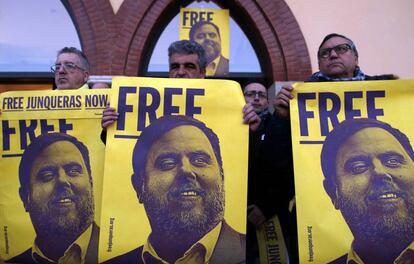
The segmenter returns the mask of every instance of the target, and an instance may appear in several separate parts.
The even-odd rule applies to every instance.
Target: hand
[[[249,206],[248,207],[248,211],[250,212],[247,217],[248,221],[254,225],[256,226],[260,226],[262,224],[266,221],[266,219],[260,208],[254,204]]]
[[[292,90],[293,92],[293,87],[291,86],[283,86],[280,91],[273,100],[273,104],[275,111],[276,114],[281,118],[285,119],[289,119],[290,114],[289,112],[289,108],[290,100],[293,99]]]
[[[257,130],[261,122],[261,120],[254,110],[253,105],[252,107],[251,103],[246,103],[246,104],[243,108],[243,119],[244,123],[249,125],[249,129],[252,131],[253,131]]]
[[[118,114],[114,108],[107,106],[103,111],[103,117],[102,115],[101,125],[103,129],[104,130],[105,130],[112,124],[117,120],[119,114]]]

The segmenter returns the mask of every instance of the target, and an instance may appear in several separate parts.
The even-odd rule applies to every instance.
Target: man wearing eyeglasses
[[[331,33],[324,38],[318,49],[318,57],[319,71],[311,75],[305,82],[319,82],[342,81],[357,81],[380,80],[387,80],[396,79],[397,77],[393,75],[380,75],[370,76],[365,74],[358,65],[358,52],[355,45],[352,40],[345,36],[335,33]],[[282,88],[280,92],[276,96],[274,103],[275,110],[279,117],[283,119],[289,119],[289,102],[293,97],[291,93],[293,89],[290,85]]]
[[[55,75],[55,83],[56,87],[60,90],[69,89],[89,89],[87,82],[89,75],[89,63],[87,58],[83,52],[74,47],[65,47],[58,52],[57,57],[55,64],[50,68]]]
[[[325,37],[319,47],[317,56],[318,56],[319,71],[311,75],[305,82],[322,82],[345,81],[385,80],[396,79],[395,75],[382,75],[370,76],[365,74],[358,65],[358,61],[359,55],[355,45],[352,40],[345,36],[333,32]],[[293,87],[291,86],[282,87],[281,91],[277,95],[273,102],[275,113],[275,123],[278,124],[279,132],[278,136],[273,138],[268,145],[276,149],[276,154],[274,160],[269,160],[268,164],[271,168],[276,161],[281,164],[285,164],[286,173],[285,178],[290,179],[288,186],[280,186],[281,190],[292,189],[287,191],[294,194],[293,162],[291,141],[289,103],[293,97],[292,93]],[[295,232],[296,228],[292,227],[291,231]],[[293,217],[291,222],[296,221]],[[289,205],[282,205],[287,208]]]
[[[256,113],[261,117],[267,115],[265,114],[269,114],[268,107],[267,89],[264,85],[258,82],[251,82],[244,86],[244,95],[246,102],[247,103],[251,103]]]
[[[255,112],[261,119],[261,123],[259,127],[255,132],[251,132],[249,138],[249,144],[248,189],[248,197],[247,220],[248,220],[247,231],[246,259],[247,263],[254,263],[258,257],[258,249],[256,235],[256,228],[265,222],[268,215],[268,206],[265,206],[270,203],[267,199],[263,199],[266,186],[266,183],[271,179],[263,179],[260,174],[260,170],[262,169],[259,164],[259,159],[262,141],[265,136],[266,129],[271,118],[271,114],[268,110],[267,88],[260,82],[255,80],[249,80],[244,86],[243,92],[246,103],[250,103],[253,107]]]

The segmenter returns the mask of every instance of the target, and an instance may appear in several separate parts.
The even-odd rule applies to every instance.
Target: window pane
[[[262,72],[260,66],[257,56],[252,46],[244,33],[234,20],[230,16],[230,62],[229,69],[231,73],[239,72],[252,73],[258,73]],[[148,72],[168,72],[168,47],[171,42],[179,39],[179,14],[174,17],[164,30],[157,42],[150,60],[148,68]],[[212,2],[194,2],[186,7],[190,8],[221,8]]]
[[[49,72],[51,65],[55,62],[57,51],[66,46],[72,46],[80,48],[80,42],[76,30],[68,13],[61,1],[55,0],[29,1],[25,0],[0,0],[0,72]]]

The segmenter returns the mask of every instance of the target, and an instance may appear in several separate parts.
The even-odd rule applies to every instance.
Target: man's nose
[[[388,170],[384,165],[379,159],[374,159],[373,162],[373,169],[372,167],[373,174],[376,179],[386,180],[391,181],[392,179],[392,177]]]
[[[178,70],[178,75],[180,75],[181,76],[186,74],[185,68],[184,65],[180,65],[179,69]]]
[[[329,58],[337,58],[338,56],[338,54],[334,51],[336,50],[332,49],[329,51]]]
[[[58,68],[60,69],[56,72],[61,73],[66,73],[66,69],[64,65],[63,64]]]
[[[180,171],[182,175],[184,175],[188,177],[196,178],[196,175],[193,169],[193,167],[189,159],[187,158],[183,158],[181,161],[180,167]]]
[[[61,185],[65,185],[70,186],[70,178],[67,174],[65,170],[63,168],[59,168],[57,178],[57,182]]]

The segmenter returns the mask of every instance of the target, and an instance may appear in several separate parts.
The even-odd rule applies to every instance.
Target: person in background
[[[50,68],[55,75],[55,81],[56,89],[60,90],[73,89],[89,89],[87,82],[89,75],[89,63],[87,58],[83,52],[74,47],[65,47],[58,52],[57,57],[55,64]]]
[[[171,43],[168,49],[169,63],[169,78],[176,78],[204,79],[206,75],[206,67],[207,63],[206,54],[202,46],[193,41],[187,40],[181,40]],[[249,124],[250,130],[255,131],[259,126],[261,121],[259,116],[255,113],[254,108],[250,103],[246,103],[242,110],[244,123]],[[106,142],[106,129],[117,120],[118,114],[113,107],[108,107],[104,109],[101,124],[103,129],[103,133],[101,133],[101,138],[103,142]]]
[[[391,80],[398,78],[392,74],[386,75],[379,75],[373,76],[367,75],[362,71],[358,65],[359,55],[355,44],[351,39],[343,35],[335,33],[331,33],[325,37],[319,47],[317,55],[319,67],[319,71],[311,75],[305,82],[323,82],[346,81]],[[280,133],[267,138],[272,142],[268,143],[275,148],[276,155],[272,158],[268,158],[264,165],[272,171],[277,172],[283,167],[286,184],[281,186],[281,192],[285,193],[282,206],[284,211],[292,208],[294,193],[293,159],[292,152],[289,104],[293,96],[292,94],[293,86],[284,86],[276,96],[273,102],[275,113],[275,119],[273,123]],[[289,229],[293,239],[296,239],[293,245],[297,245],[296,224],[295,210],[290,211]],[[290,256],[297,257],[297,246],[295,246]],[[275,167],[276,163],[279,166]]]
[[[247,103],[251,103],[255,111],[261,118],[261,123],[256,132],[251,132],[249,136],[249,155],[248,178],[248,199],[247,216],[246,259],[247,263],[257,263],[259,256],[258,241],[257,243],[256,229],[266,221],[266,217],[263,212],[265,205],[261,202],[260,195],[263,190],[263,181],[260,177],[259,173],[259,165],[258,160],[260,149],[261,139],[271,115],[268,110],[268,104],[267,89],[261,82],[254,80],[249,80],[243,87],[243,94]]]
[[[250,134],[249,141],[249,197],[248,218],[249,222],[256,226],[262,224],[266,219],[266,218],[262,211],[266,205],[260,203],[259,200],[260,193],[263,191],[260,177],[258,160],[261,142],[265,134],[268,124],[271,119],[271,114],[268,109],[268,96],[266,87],[261,82],[255,81],[250,81],[245,84],[243,91],[246,103],[252,104],[255,112],[261,119],[261,123],[258,129]]]
[[[111,85],[109,83],[103,82],[95,82],[97,83],[93,83],[91,87],[91,89],[107,89],[111,88]]]
[[[344,81],[358,81],[381,80],[391,80],[399,78],[391,74],[370,76],[365,74],[358,65],[359,54],[353,41],[346,36],[335,33],[331,33],[325,37],[319,47],[317,56],[318,58],[319,71],[311,75],[305,82],[321,82]],[[275,99],[274,104],[277,115],[283,119],[289,119],[289,102],[292,98],[292,92],[293,88],[290,86],[286,86],[281,89]]]
[[[265,86],[262,82],[254,80],[255,81],[250,81],[245,84],[244,87],[243,92],[246,102],[247,103],[251,103],[254,109],[254,110],[262,119],[270,117],[271,115],[268,108],[268,99],[267,90]]]
[[[182,40],[171,43],[168,49],[169,65],[169,78],[181,78],[200,79],[204,79],[206,75],[206,67],[207,63],[206,54],[204,50],[200,45],[193,41]]]

